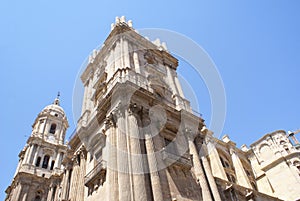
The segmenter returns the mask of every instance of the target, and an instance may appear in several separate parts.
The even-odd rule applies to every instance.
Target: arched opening
[[[47,169],[49,161],[50,156],[49,155],[45,155],[43,161],[42,168]]]
[[[284,145],[283,147],[288,154],[290,153],[290,151],[287,145]]]
[[[259,148],[260,154],[261,156],[264,161],[268,161],[273,158],[274,155],[272,154],[274,154],[273,151],[272,151],[270,146],[266,144],[262,144],[264,145],[261,145],[260,150]]]
[[[221,162],[223,167],[226,168],[230,168],[229,162],[225,159],[222,157],[220,157]]]
[[[55,134],[56,128],[56,124],[51,124],[50,130],[49,133],[54,134]]]
[[[299,176],[300,174],[300,162],[297,160],[293,162],[293,164],[298,170]]]
[[[55,162],[54,159],[51,163],[50,170],[53,170]]]
[[[34,201],[41,201],[41,196],[38,195],[36,196]]]
[[[81,160],[80,154],[78,154],[77,157],[77,161],[79,166],[80,166]]]
[[[36,167],[39,167],[40,166],[41,158],[42,157],[38,157],[36,161],[36,165],[35,163]]]
[[[40,190],[36,192],[36,195],[34,201],[41,201],[42,200],[41,197],[42,192]]]
[[[233,183],[237,183],[236,182],[235,176],[234,176],[231,174],[226,173],[226,175],[229,181]]]

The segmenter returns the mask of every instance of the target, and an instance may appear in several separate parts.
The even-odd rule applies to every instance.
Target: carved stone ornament
[[[147,63],[150,64],[157,64],[157,62],[154,55],[151,50],[147,50],[144,54],[144,57]]]
[[[116,127],[116,121],[114,116],[113,113],[111,113],[106,117],[105,122],[105,128],[106,130],[110,128],[112,126]]]

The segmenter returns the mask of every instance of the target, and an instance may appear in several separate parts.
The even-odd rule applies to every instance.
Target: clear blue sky
[[[244,143],[249,145],[266,133],[279,129],[290,130],[299,128],[300,97],[299,88],[300,60],[300,25],[299,1],[280,1],[276,0],[254,1],[202,1],[198,0],[190,1],[113,1],[109,3],[102,1],[58,1],[54,0],[20,1],[13,0],[0,2],[0,43],[1,89],[0,120],[1,124],[0,193],[0,200],[4,200],[5,195],[4,191],[11,181],[18,161],[18,153],[24,146],[31,131],[31,126],[36,116],[44,106],[51,103],[56,96],[57,90],[61,92],[61,104],[67,113],[70,124],[69,135],[74,128],[72,116],[72,91],[76,76],[81,64],[88,55],[90,51],[103,42],[110,30],[110,24],[114,22],[115,16],[125,15],[128,19],[132,19],[135,28],[160,28],[169,29],[186,35],[202,46],[212,58],[219,70],[225,86],[227,99],[227,113],[225,126],[222,134],[229,134],[232,140],[236,141],[239,146]],[[210,118],[210,102],[207,90],[196,81],[190,81],[194,89],[199,91],[198,97],[201,111],[206,119]],[[179,71],[184,74],[184,69],[179,67]]]

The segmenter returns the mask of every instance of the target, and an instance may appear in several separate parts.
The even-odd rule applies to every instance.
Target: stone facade
[[[32,133],[20,155],[20,162],[11,185],[6,190],[7,196],[6,201],[93,201],[97,200],[118,201],[158,201],[243,200],[295,200],[300,198],[299,187],[300,152],[291,144],[284,131],[278,131],[268,135],[251,145],[249,150],[245,145],[242,149],[237,148],[227,135],[220,140],[213,137],[213,133],[206,128],[202,118],[193,114],[189,101],[185,99],[176,71],[179,61],[169,53],[165,44],[154,43],[138,34],[132,27],[132,21],[126,22],[124,17],[116,18],[116,23],[111,26],[111,32],[100,50],[94,50],[81,77],[84,88],[82,111],[77,127],[68,144],[64,144],[66,131],[68,124],[65,114],[57,99],[40,113],[34,123]]]

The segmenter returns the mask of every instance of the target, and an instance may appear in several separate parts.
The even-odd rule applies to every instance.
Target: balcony
[[[86,186],[90,186],[90,184],[91,184],[98,181],[98,180],[105,181],[106,172],[107,166],[106,161],[102,160],[85,176],[84,181]]]
[[[167,149],[164,149],[163,154],[163,159],[168,166],[171,165],[176,165],[185,168],[190,169],[192,166],[191,158],[189,158],[184,155],[181,156]]]

